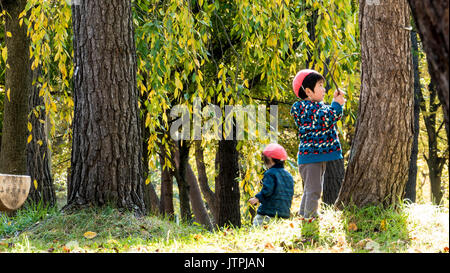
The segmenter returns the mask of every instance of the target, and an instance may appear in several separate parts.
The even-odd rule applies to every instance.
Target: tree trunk
[[[410,162],[408,180],[405,190],[405,200],[409,200],[409,202],[416,203],[416,193],[417,171],[418,146],[418,142],[420,127],[420,97],[419,93],[421,92],[418,57],[418,47],[417,34],[414,30],[410,32],[411,37],[412,53],[412,57],[414,76],[414,134]]]
[[[188,222],[191,221],[191,217],[190,200],[189,195],[190,187],[186,177],[189,153],[189,144],[185,142],[181,143],[180,141],[175,142],[176,147],[174,150],[175,153],[174,158],[176,163],[176,167],[174,171],[175,176],[177,181],[179,192],[180,209],[180,213],[181,219]]]
[[[53,179],[51,171],[51,159],[50,150],[48,146],[48,138],[47,117],[43,97],[39,96],[41,85],[37,79],[40,74],[40,69],[39,67],[32,73],[36,83],[34,85],[31,92],[29,102],[30,109],[29,122],[32,126],[32,140],[27,146],[27,162],[28,174],[31,178],[31,187],[28,200],[29,203],[37,204],[41,203],[45,206],[54,206],[57,204],[55,190],[53,184]]]
[[[200,190],[196,177],[194,173],[190,164],[188,162],[186,170],[186,179],[189,184],[190,188],[189,195],[190,193],[190,198],[195,219],[196,222],[204,226],[206,229],[211,230],[213,226],[207,212]]]
[[[409,0],[410,7],[426,54],[430,72],[431,79],[435,82],[439,98],[443,107],[444,117],[447,136],[449,138],[449,50],[449,4],[448,0]]]
[[[237,140],[219,140],[217,155],[217,160],[218,166],[216,166],[216,171],[218,171],[215,184],[215,193],[217,200],[217,215],[216,224],[220,227],[231,225],[237,227],[241,227],[240,210],[240,194],[239,185],[237,179],[239,177],[238,158],[238,151],[236,150]]]
[[[145,122],[142,118],[141,123],[141,128],[143,136],[142,140],[143,154],[142,153],[143,161],[143,177],[144,185],[143,183],[144,199],[145,205],[147,212],[155,215],[159,213],[159,206],[160,202],[154,186],[153,185],[151,179],[150,181],[149,164],[148,139],[150,135],[149,131],[145,126]]]
[[[206,201],[207,206],[208,206],[212,213],[214,222],[213,225],[216,223],[217,215],[217,205],[216,196],[209,186],[208,181],[204,159],[204,152],[201,146],[201,141],[196,140],[195,143],[195,153],[196,163],[198,174],[198,180],[200,188]]]
[[[361,76],[361,91],[358,117],[355,135],[344,180],[336,204],[338,208],[351,204],[361,207],[369,205],[381,205],[388,206],[393,205],[403,198],[405,187],[407,181],[413,133],[413,100],[411,52],[410,47],[411,42],[408,30],[410,20],[409,9],[406,0],[368,1],[360,0],[360,7],[361,55],[362,59]]]
[[[338,160],[330,161],[327,162],[326,169],[324,176],[324,180],[322,200],[325,204],[332,205],[334,204],[337,198],[342,182],[344,178],[345,170],[344,162],[343,158]]]
[[[161,150],[160,154],[161,176],[161,183],[160,206],[160,213],[166,216],[170,219],[172,219],[174,215],[173,196],[173,177],[171,172],[168,166],[165,167],[166,163],[165,164],[166,160],[170,160],[165,149],[164,145],[160,145],[160,150]]]
[[[445,158],[438,156],[438,139],[439,131],[436,127],[436,114],[441,104],[437,101],[437,92],[432,79],[429,88],[429,105],[428,109],[424,102],[423,94],[420,92],[420,98],[421,102],[420,106],[423,116],[428,138],[428,157],[425,157],[429,171],[429,175],[431,187],[432,197],[432,202],[435,204],[439,204],[442,198],[443,194],[441,187],[441,177],[443,168],[446,161]]]
[[[28,101],[31,88],[31,70],[29,58],[29,48],[30,42],[27,36],[27,28],[26,24],[19,25],[19,14],[23,11],[27,1],[25,0],[18,0],[16,1],[7,1],[3,2],[3,7],[6,12],[5,19],[5,31],[12,35],[5,35],[7,52],[5,90],[2,139],[1,145],[0,162],[0,173],[23,175],[27,173],[27,138],[29,134],[27,127],[28,115]]]
[[[145,205],[143,200],[142,149],[138,102],[139,95],[136,83],[136,57],[131,6],[131,1],[123,0],[100,0],[96,1],[80,1],[79,5],[73,5],[74,49],[74,99],[73,140],[70,177],[68,182],[68,204],[66,208],[77,206],[109,204],[134,211],[138,214],[145,214]]]

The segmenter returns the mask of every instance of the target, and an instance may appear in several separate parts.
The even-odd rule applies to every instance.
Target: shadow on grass
[[[62,249],[66,252],[70,252],[69,248],[88,248],[92,250],[115,250],[120,253],[124,247],[137,244],[145,244],[151,242],[169,243],[182,237],[186,238],[205,230],[200,226],[190,225],[182,223],[177,224],[160,216],[153,216],[135,217],[132,212],[123,211],[109,207],[103,207],[101,208],[85,208],[73,213],[64,213],[56,210],[44,217],[34,219],[27,222],[28,227],[23,226],[15,232],[11,233],[8,242],[19,245],[25,238],[31,249],[23,249],[24,252],[48,250],[57,251]],[[4,221],[9,221],[9,226],[13,227],[28,216],[25,212],[19,217],[12,218]],[[30,216],[33,212],[27,212]]]

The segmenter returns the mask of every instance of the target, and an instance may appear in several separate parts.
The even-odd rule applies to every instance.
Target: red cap
[[[293,81],[293,90],[296,96],[299,97],[299,90],[302,85],[303,81],[307,75],[308,75],[313,72],[319,73],[317,71],[309,69],[304,69],[300,71],[299,71],[295,77]]]
[[[263,153],[265,156],[270,157],[276,159],[282,160],[286,160],[287,158],[287,153],[285,149],[280,145],[275,143],[272,143],[270,144],[264,148]]]

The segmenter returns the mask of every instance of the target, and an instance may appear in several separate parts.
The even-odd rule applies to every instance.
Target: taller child
[[[323,101],[326,91],[324,87],[325,80],[323,76],[315,70],[305,69],[297,73],[293,81],[293,88],[294,92],[301,100],[293,103],[290,113],[293,117],[296,125],[298,128],[299,144],[297,160],[299,167],[299,171],[303,181],[304,189],[300,207],[299,214],[306,218],[314,217],[318,217],[318,203],[322,192],[326,162],[343,158],[340,144],[335,124],[342,117],[345,100],[343,92],[335,91],[333,100],[330,106],[323,103]]]

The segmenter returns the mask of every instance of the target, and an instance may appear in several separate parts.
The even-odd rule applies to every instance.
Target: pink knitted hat
[[[303,81],[307,75],[308,75],[313,72],[319,73],[317,71],[309,69],[303,69],[298,72],[293,81],[293,90],[296,96],[299,97],[299,90],[302,85]]]
[[[265,156],[270,157],[276,159],[282,160],[286,160],[287,158],[287,153],[285,149],[280,145],[275,143],[271,143],[264,148],[263,153]]]

